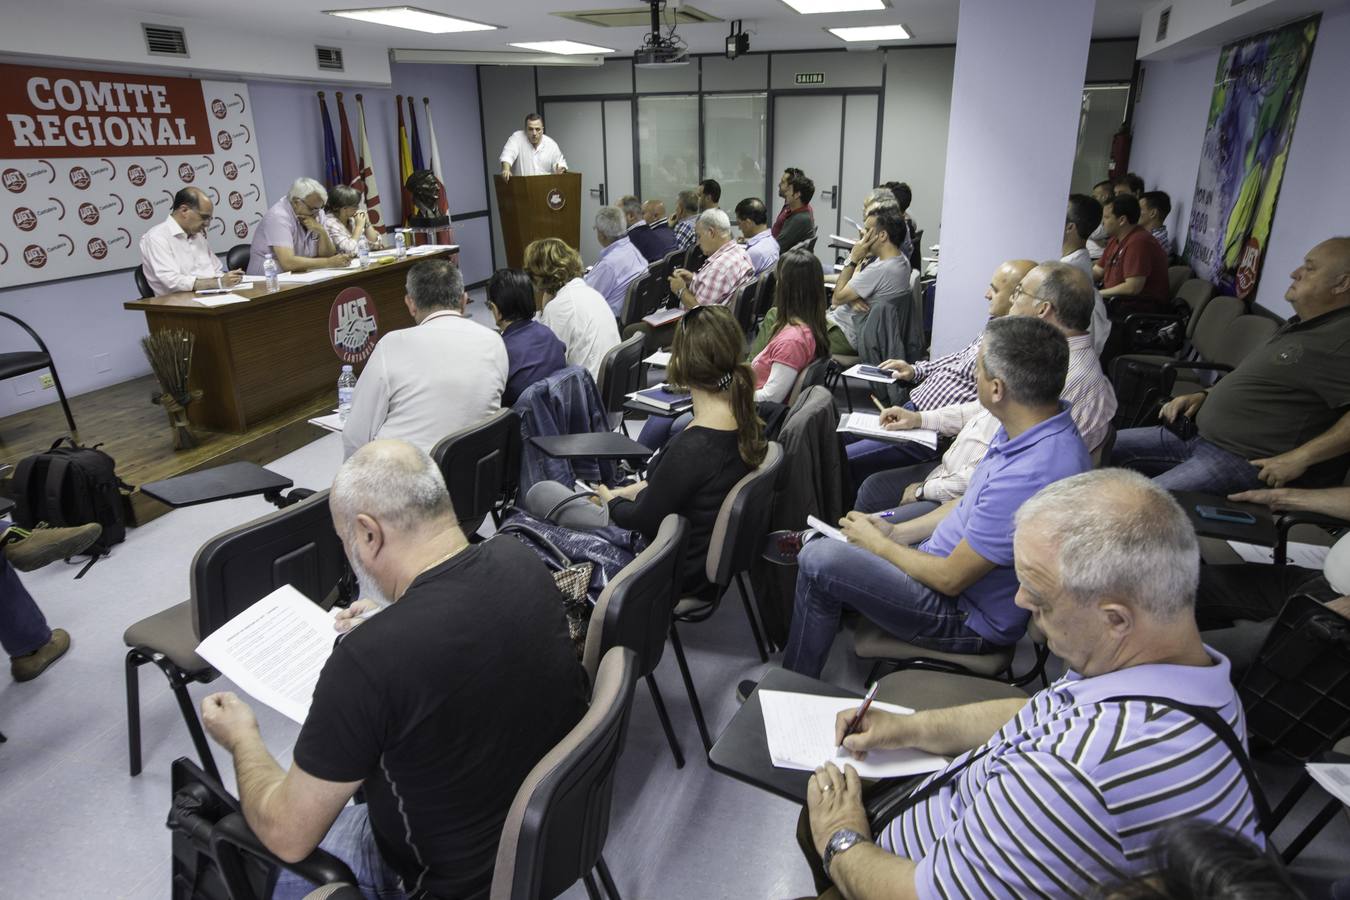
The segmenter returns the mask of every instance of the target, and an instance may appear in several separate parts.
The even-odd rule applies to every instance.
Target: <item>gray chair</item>
[[[612,424],[621,425],[623,420],[624,406],[628,395],[644,387],[644,335],[637,333],[611,348],[602,359],[597,387]]]
[[[1035,662],[1024,675],[1015,675],[1011,669],[1015,654],[1015,646],[1000,648],[986,654],[962,654],[933,650],[891,635],[863,616],[854,628],[854,652],[859,658],[876,661],[867,679],[868,684],[886,673],[908,669],[919,669],[1000,680],[1014,686],[1026,685],[1039,678],[1043,684],[1048,683],[1044,668],[1050,654],[1045,638],[1033,622],[1028,621],[1027,636],[1031,639],[1035,652]]]
[[[648,273],[632,280],[625,289],[625,300],[618,319],[619,332],[665,307],[671,296],[668,277],[661,274],[664,261],[649,265]]]
[[[247,271],[251,261],[251,246],[247,244],[233,245],[227,252],[225,262],[227,270],[234,270]]]
[[[581,878],[591,898],[600,896],[591,871],[597,872],[611,900],[621,898],[602,855],[609,829],[612,797],[617,764],[622,748],[639,668],[635,652],[624,647],[614,647],[606,653],[599,665],[593,685],[590,708],[568,735],[532,769],[514,798],[503,827],[489,896],[490,900],[541,900],[559,895]]]
[[[326,489],[300,502],[224,532],[201,546],[192,563],[190,577],[190,599],[139,621],[127,628],[123,639],[129,649],[125,662],[129,739],[130,775],[135,776],[141,772],[141,753],[138,674],[140,666],[153,662],[167,677],[204,768],[216,780],[219,776],[187,685],[212,681],[220,674],[195,652],[199,642],[235,616],[282,585],[290,584],[318,604],[333,595],[347,571],[343,548],[332,523]]]
[[[663,654],[670,627],[675,594],[685,559],[688,523],[682,516],[670,515],[663,520],[653,541],[605,586],[591,614],[583,656],[583,666],[593,682],[602,657],[614,646],[628,647],[636,654],[637,676],[645,680],[678,768],[684,767],[684,758],[653,673]]]
[[[70,431],[74,433],[77,429],[65,394],[49,350],[37,333],[21,319],[9,313],[0,312],[0,317],[12,321],[27,333],[37,345],[37,351],[17,351],[0,353],[0,381],[45,369],[49,371]]]
[[[1168,297],[1176,297],[1181,286],[1189,279],[1194,278],[1194,272],[1189,265],[1176,265],[1168,267],[1168,276],[1169,286]]]
[[[710,596],[684,597],[677,602],[670,634],[672,645],[705,748],[710,750],[712,742],[678,633],[677,624],[702,622],[711,617],[732,581],[736,581],[761,661],[768,661],[768,644],[762,633],[754,608],[750,582],[745,576],[758,556],[768,529],[772,509],[773,491],[783,459],[782,445],[770,441],[765,459],[758,468],[745,476],[732,487],[721,504],[710,540],[705,566],[705,576],[713,588]]]
[[[519,482],[522,441],[519,415],[510,409],[503,409],[481,422],[443,438],[433,449],[431,455],[442,474],[457,518],[466,535],[475,534],[487,516],[491,515],[495,524],[500,524],[502,514],[515,502]]]
[[[826,357],[816,359],[800,370],[784,403],[791,408],[803,391],[813,386],[825,384],[831,359]]]

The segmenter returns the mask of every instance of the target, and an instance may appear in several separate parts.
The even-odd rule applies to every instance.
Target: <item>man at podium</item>
[[[509,180],[513,174],[527,176],[553,174],[560,174],[567,171],[567,162],[560,148],[553,139],[544,134],[544,123],[539,113],[530,113],[525,120],[525,129],[514,131],[505,144],[500,155],[502,179]]]

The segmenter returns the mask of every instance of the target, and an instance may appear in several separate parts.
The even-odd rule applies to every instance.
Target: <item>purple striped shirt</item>
[[[915,378],[918,384],[910,394],[909,399],[916,409],[921,411],[968,402],[977,398],[976,381],[976,368],[983,332],[962,350],[931,360],[914,362]]]
[[[1140,665],[1086,679],[1072,671],[1034,696],[985,746],[991,749],[933,796],[898,815],[877,839],[882,848],[917,862],[916,885],[920,898],[957,897],[1089,896],[1099,884],[1148,871],[1148,852],[1160,828],[1178,819],[1198,819],[1223,825],[1264,847],[1255,808],[1240,766],[1215,732],[1186,713],[1167,706],[1111,700],[1122,695],[1160,696],[1217,710],[1245,742],[1245,722],[1226,658],[1210,650],[1213,666]],[[980,747],[952,762],[957,767]]]

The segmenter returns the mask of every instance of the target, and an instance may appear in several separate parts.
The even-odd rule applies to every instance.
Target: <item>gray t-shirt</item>
[[[847,283],[861,298],[870,304],[880,300],[891,300],[908,289],[911,272],[909,261],[901,255],[886,260],[876,259],[854,275]],[[839,305],[829,309],[828,319],[839,327],[851,346],[857,348],[857,335],[869,311],[859,311],[848,305]]]

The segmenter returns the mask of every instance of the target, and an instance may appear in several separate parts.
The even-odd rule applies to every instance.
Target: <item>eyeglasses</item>
[[[1048,299],[1024,290],[1020,283],[1014,289],[1009,299],[1015,302],[1019,296],[1024,296],[1029,297],[1037,302],[1052,303]]]

